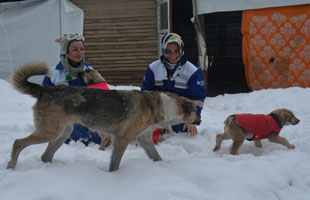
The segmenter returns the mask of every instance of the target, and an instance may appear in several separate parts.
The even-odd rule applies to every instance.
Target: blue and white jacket
[[[63,66],[61,62],[59,62],[52,70],[52,75],[51,77],[45,76],[42,85],[47,86],[65,85],[76,86],[86,86],[86,84],[83,80],[73,76],[69,74],[65,68]],[[79,140],[85,144],[87,146],[89,142],[93,142],[97,144],[101,144],[101,139],[99,135],[95,132],[90,131],[88,128],[83,126],[79,124],[75,124],[73,132],[71,134],[70,138],[65,141],[65,143],[69,143],[71,140],[75,140],[75,141]],[[93,68],[88,64],[86,62],[84,65],[84,70],[91,69]]]
[[[45,76],[43,81],[42,85],[47,86],[63,85],[80,86],[86,86],[86,84],[83,80],[73,76],[69,74],[60,61],[57,65],[52,68],[52,75],[51,77]],[[85,63],[84,66],[84,71],[88,69],[94,69],[87,63]]]
[[[141,90],[154,90],[175,93],[181,96],[194,100],[194,102],[197,107],[197,113],[200,117],[202,108],[203,110],[204,101],[206,97],[206,89],[204,83],[204,79],[202,71],[192,63],[186,60],[182,55],[180,64],[169,81],[166,68],[162,61],[163,57],[160,59],[155,61],[149,65],[145,72]],[[172,127],[175,132],[182,131],[184,124],[180,124],[180,125]]]

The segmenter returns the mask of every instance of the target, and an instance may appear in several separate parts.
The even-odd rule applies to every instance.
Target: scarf
[[[170,80],[174,73],[178,67],[180,63],[180,59],[177,63],[173,64],[168,62],[166,58],[164,61],[164,63],[167,73],[167,78]]]
[[[71,62],[69,62],[69,57],[68,59],[67,55],[61,55],[61,62],[63,66],[67,71],[69,74],[75,77],[78,77],[78,73],[84,71],[84,56],[82,60],[78,65],[79,66],[71,66],[74,64]]]

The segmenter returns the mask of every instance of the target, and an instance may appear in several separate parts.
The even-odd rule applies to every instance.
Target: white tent
[[[0,79],[9,80],[11,72],[20,65],[30,62],[37,61],[46,63],[49,67],[56,65],[59,60],[59,56],[60,48],[59,44],[55,42],[55,39],[66,33],[83,33],[83,20],[84,14],[82,10],[67,0],[28,0],[18,2],[0,3]]]
[[[243,10],[256,9],[272,7],[276,7],[287,6],[296,5],[309,4],[310,0],[257,0],[197,0],[197,15],[210,13],[217,12],[234,11]]]

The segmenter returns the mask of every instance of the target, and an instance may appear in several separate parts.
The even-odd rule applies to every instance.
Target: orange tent
[[[310,87],[310,5],[302,5],[300,6],[293,6],[272,8],[244,11],[242,18],[242,26],[241,31],[243,35],[242,48],[243,59],[245,66],[245,71],[248,85],[250,89],[257,90],[267,88],[285,88],[294,86],[305,87]]]

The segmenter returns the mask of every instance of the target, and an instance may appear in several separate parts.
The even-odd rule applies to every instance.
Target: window
[[[160,20],[159,29],[161,30],[168,29],[168,2],[163,2],[165,3],[162,3],[159,5],[160,9]]]

